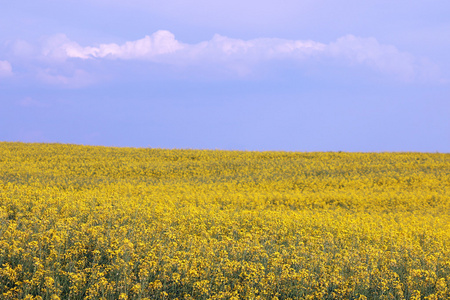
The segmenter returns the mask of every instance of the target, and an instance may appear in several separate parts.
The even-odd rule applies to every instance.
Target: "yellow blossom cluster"
[[[1,143],[0,148],[0,299],[316,299],[448,299],[450,295],[450,154],[430,153],[321,153],[143,149],[46,144]]]

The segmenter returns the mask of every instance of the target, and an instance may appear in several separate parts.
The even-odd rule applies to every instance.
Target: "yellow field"
[[[115,148],[50,144],[0,143],[0,299],[301,299],[448,299],[450,295],[450,154],[400,153],[317,153],[210,151]]]

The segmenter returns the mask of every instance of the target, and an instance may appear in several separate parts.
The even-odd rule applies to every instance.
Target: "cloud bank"
[[[379,71],[393,75],[403,80],[413,80],[429,70],[432,66],[419,60],[409,53],[399,51],[395,46],[381,44],[374,38],[362,38],[351,35],[344,36],[331,43],[326,44],[309,40],[291,40],[272,38],[263,38],[248,40],[234,39],[219,35],[215,35],[211,40],[195,44],[186,44],[176,40],[174,35],[168,31],[160,30],[151,35],[135,41],[129,41],[121,45],[114,43],[83,47],[72,41],[67,41],[52,51],[63,52],[67,58],[92,59],[102,59],[145,60],[162,63],[177,64],[199,64],[203,62],[220,64],[239,61],[243,65],[255,64],[275,60],[290,60],[298,62],[314,59],[334,59],[338,61],[344,61],[352,65],[364,65]]]
[[[21,53],[21,57],[26,53],[40,53],[35,58],[53,66],[39,69],[36,76],[42,81],[49,84],[60,84],[73,87],[88,85],[95,82],[95,76],[91,76],[80,66],[88,62],[105,63],[109,61],[140,61],[144,64],[155,64],[176,66],[182,73],[183,67],[199,67],[213,70],[212,73],[224,70],[230,71],[238,76],[246,76],[257,70],[258,65],[283,63],[287,62],[291,66],[300,69],[306,64],[316,64],[326,70],[328,65],[348,68],[361,67],[372,70],[396,79],[409,82],[420,80],[433,81],[439,77],[439,69],[430,62],[416,57],[409,53],[398,50],[395,46],[382,44],[374,38],[364,38],[348,35],[342,37],[328,44],[309,40],[293,40],[274,38],[261,38],[246,40],[230,38],[216,34],[212,39],[194,44],[189,44],[178,41],[172,33],[163,29],[143,38],[132,41],[127,41],[121,44],[113,43],[83,46],[61,34],[50,37],[45,40],[36,52],[27,43],[24,51],[17,51],[19,43],[15,43],[14,53]],[[11,65],[6,61],[0,61],[0,75],[12,75]],[[64,73],[59,73],[58,69],[63,69]],[[73,69],[68,71],[67,64]]]
[[[174,53],[188,47],[188,45],[183,44],[176,40],[174,35],[167,31],[158,31],[150,36],[146,36],[142,39],[127,42],[122,45],[112,43],[110,44],[102,44],[97,47],[82,47],[74,42],[67,42],[60,46],[60,49],[64,51],[67,57],[87,59],[88,58],[100,58],[123,59],[151,59],[166,54]]]

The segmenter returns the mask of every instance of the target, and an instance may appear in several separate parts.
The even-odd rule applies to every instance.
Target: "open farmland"
[[[450,154],[428,153],[340,153],[256,152],[143,149],[44,144],[0,143],[0,299],[304,299],[446,299],[450,298]]]

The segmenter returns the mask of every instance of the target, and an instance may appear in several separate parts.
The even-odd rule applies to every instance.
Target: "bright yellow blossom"
[[[0,299],[305,299],[449,299],[450,292],[450,154],[430,153],[331,153],[266,152],[142,149],[44,144],[0,143]]]

